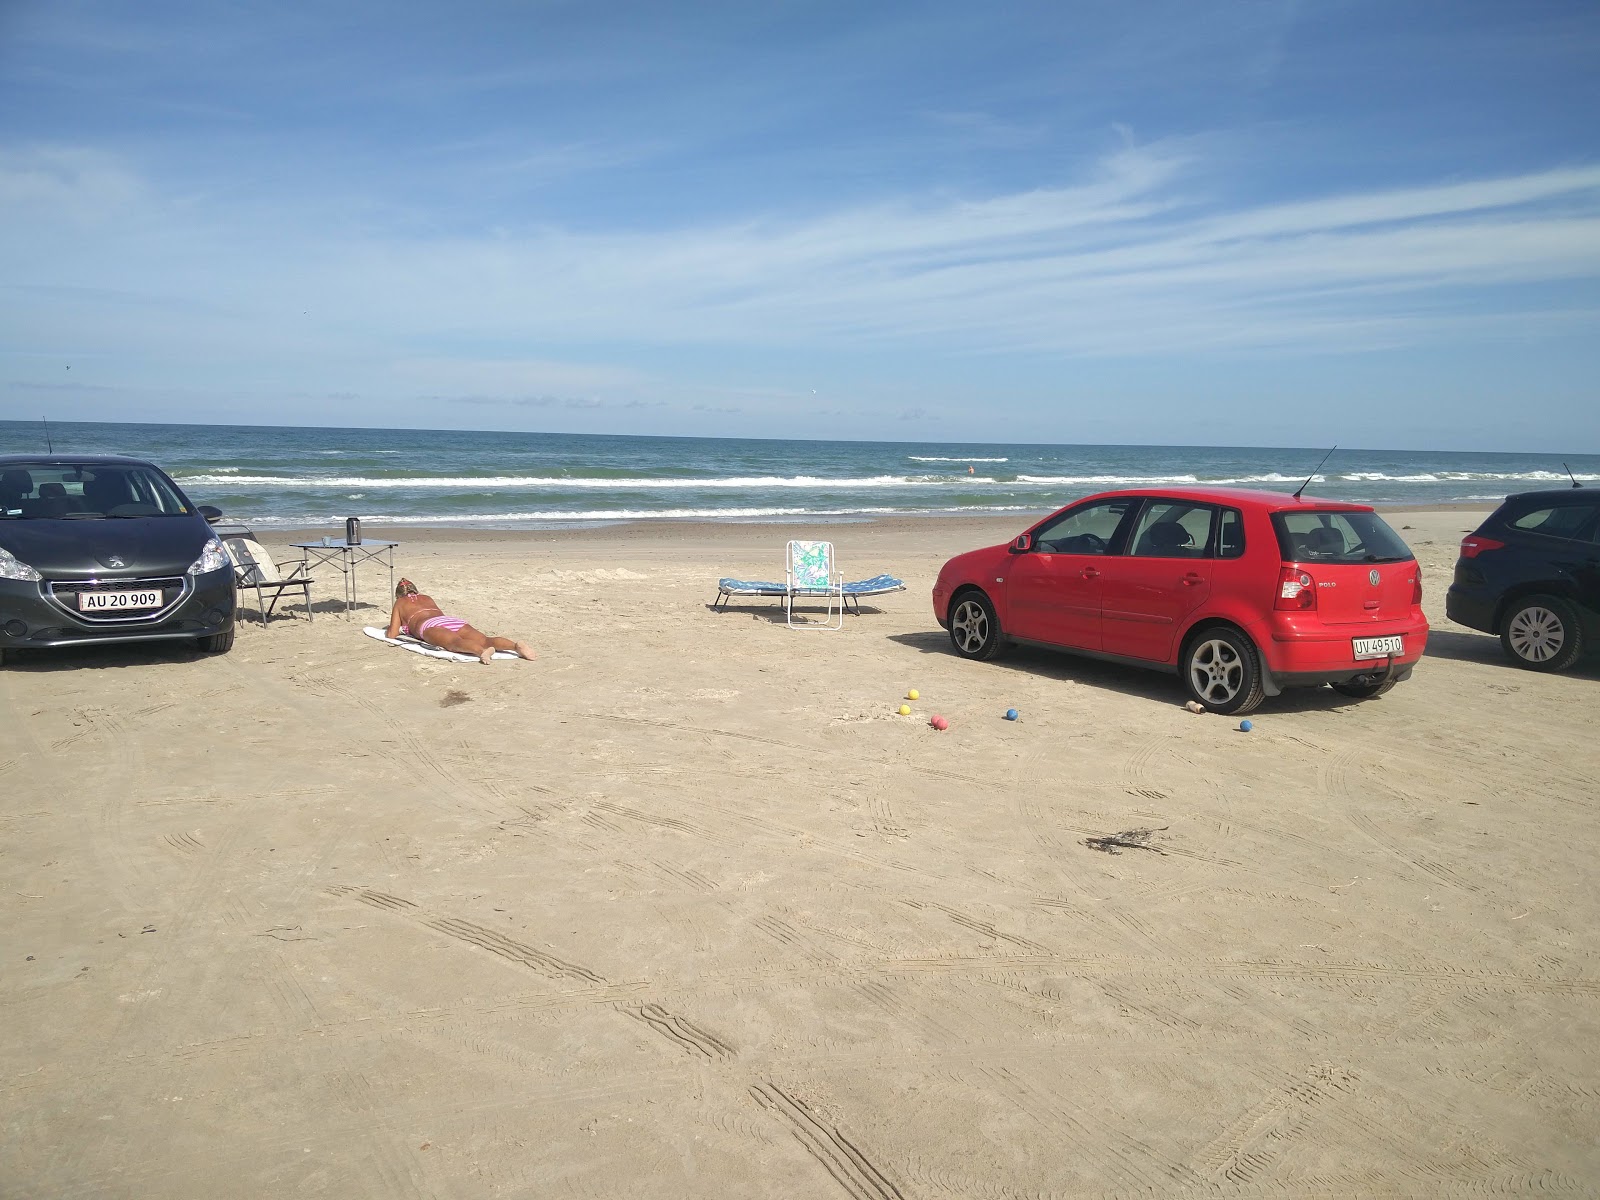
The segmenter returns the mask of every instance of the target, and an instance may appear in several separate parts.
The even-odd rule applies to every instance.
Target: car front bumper
[[[225,631],[234,621],[235,591],[230,567],[198,576],[174,576],[162,582],[169,599],[163,608],[152,612],[83,616],[73,606],[77,594],[89,584],[71,580],[24,581],[0,579],[0,648],[28,649],[129,642],[194,639]],[[145,580],[99,580],[99,585],[136,586]]]

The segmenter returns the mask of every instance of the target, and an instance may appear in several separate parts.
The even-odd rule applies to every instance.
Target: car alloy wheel
[[[1238,695],[1245,681],[1246,667],[1236,649],[1227,642],[1217,638],[1202,641],[1190,658],[1190,673],[1191,685],[1204,702],[1224,705]]]
[[[951,612],[949,630],[952,643],[957,652],[964,657],[976,659],[989,659],[998,654],[1003,644],[998,619],[991,603],[982,592],[973,591],[962,595]]]
[[[1197,635],[1185,648],[1180,666],[1186,686],[1191,695],[1211,711],[1224,714],[1243,714],[1254,710],[1265,696],[1257,650],[1242,632],[1226,627],[1214,627]]]
[[[952,620],[952,628],[959,649],[968,654],[977,652],[988,638],[989,624],[987,615],[981,606],[974,601],[968,600],[959,605]]]

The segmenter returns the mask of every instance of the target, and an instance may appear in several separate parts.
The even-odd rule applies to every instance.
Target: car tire
[[[4,667],[13,663],[16,661],[14,652],[5,648],[0,648],[0,667]]]
[[[1185,646],[1180,659],[1180,671],[1186,688],[1192,697],[1209,711],[1225,715],[1243,715],[1256,709],[1265,697],[1264,682],[1259,653],[1248,637],[1238,630],[1224,626],[1212,626],[1193,636]]]
[[[1502,619],[1500,637],[1504,651],[1513,663],[1526,669],[1544,672],[1557,672],[1570,668],[1583,654],[1583,633],[1578,614],[1567,601],[1551,595],[1533,595],[1519,599],[1507,611]]]
[[[963,657],[975,660],[988,660],[998,655],[1004,647],[1004,639],[997,615],[991,601],[982,591],[972,590],[958,595],[951,607],[948,630],[954,650]]]
[[[233,646],[235,637],[235,626],[231,623],[226,629],[219,633],[202,637],[197,641],[200,651],[207,654],[221,654],[229,652]]]
[[[1342,695],[1357,700],[1365,700],[1377,698],[1392,690],[1398,681],[1390,679],[1373,684],[1358,684],[1351,682],[1335,682],[1330,684],[1333,690]]]

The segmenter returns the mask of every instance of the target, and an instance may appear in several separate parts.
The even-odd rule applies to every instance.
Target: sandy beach
[[[0,672],[0,827],[4,833],[0,1194],[22,1197],[792,1197],[1393,1196],[1600,1192],[1600,891],[1593,871],[1600,751],[1591,727],[1600,663],[1548,677],[1512,669],[1494,639],[1448,623],[1442,605],[1460,538],[1479,514],[1460,510],[1392,513],[1422,563],[1432,639],[1413,680],[1366,704],[1319,689],[1268,700],[1245,735],[1227,718],[1189,714],[1176,678],[1026,649],[984,665],[958,659],[931,615],[928,590],[945,557],[1012,536],[1025,520],[903,520],[829,527],[658,525],[537,533],[367,529],[399,540],[398,568],[479,628],[532,641],[538,661],[458,664],[423,658],[361,636],[387,619],[386,573],[360,576],[361,607],[347,617],[320,575],[315,619],[244,620],[230,655],[144,648],[36,656]],[[832,536],[849,579],[889,571],[908,583],[832,632],[790,631],[771,602],[711,611],[718,576],[781,578],[785,538]]]

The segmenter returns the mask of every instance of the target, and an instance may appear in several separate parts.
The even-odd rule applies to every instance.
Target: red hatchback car
[[[1242,489],[1126,490],[1090,496],[1054,513],[1009,543],[959,555],[945,564],[932,591],[935,615],[961,656],[990,659],[1012,641],[1058,648],[1178,673],[1193,698],[1215,713],[1244,714],[1287,687],[1330,685],[1347,697],[1377,697],[1408,676],[1425,649],[1429,627],[1421,609],[1421,572],[1410,549],[1370,506]]]

